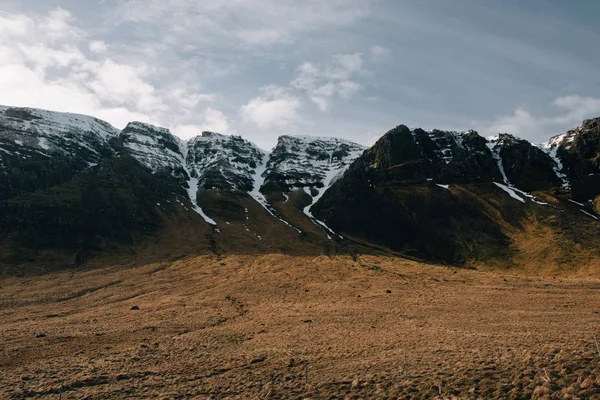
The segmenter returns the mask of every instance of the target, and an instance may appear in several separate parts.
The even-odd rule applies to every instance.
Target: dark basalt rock
[[[369,168],[378,169],[380,173],[376,179],[412,182],[423,182],[429,179],[444,183],[449,182],[459,182],[464,183],[495,180],[501,180],[501,175],[489,149],[485,146],[487,141],[474,131],[460,132],[451,132],[435,130],[429,132],[419,129],[411,131],[404,125],[400,125],[387,133],[371,148],[366,152],[363,161]]]
[[[596,118],[583,121],[582,126],[569,131],[562,135],[552,138],[558,141],[558,148],[556,154],[563,164],[563,171],[572,183],[573,197],[579,200],[589,200],[600,194],[600,186],[597,175],[600,175],[600,118]]]
[[[499,154],[501,158],[504,171],[510,183],[521,190],[530,191],[545,189],[552,187],[559,187],[561,183],[554,170],[555,163],[550,156],[540,149],[527,141],[520,139],[508,134],[500,134],[496,146],[499,146]]]
[[[7,117],[13,118],[18,120],[29,121],[35,120],[37,119],[41,119],[42,118],[34,114],[29,110],[24,108],[10,108],[5,111],[4,115]]]
[[[488,191],[493,181],[501,182],[503,178],[486,140],[473,131],[461,132],[410,130],[402,124],[385,134],[378,142],[353,163],[343,177],[337,181],[311,209],[314,215],[335,231],[387,246],[392,249],[439,261],[460,264],[482,255],[473,250],[478,247],[491,249],[501,254],[508,250],[509,241],[499,225],[482,205],[476,194],[468,192],[455,193],[439,187],[433,183],[488,185]],[[551,183],[559,183],[552,169],[551,160],[546,154],[524,143],[516,143],[516,148],[508,148],[505,155],[511,166],[511,175],[517,177],[522,168],[527,168],[540,158],[547,169],[542,169]],[[519,164],[522,160],[521,146],[526,148],[523,166]]]
[[[0,202],[0,235],[10,235],[14,244],[22,248],[41,249],[48,247],[83,252],[99,250],[106,246],[106,240],[131,245],[133,233],[149,234],[157,230],[162,224],[156,205],[162,203],[162,212],[173,212],[171,203],[164,200],[172,198],[174,194],[184,197],[183,191],[178,182],[169,176],[153,174],[131,157],[125,156],[106,160],[95,168],[84,171],[69,181],[46,190],[42,190],[16,197]]]

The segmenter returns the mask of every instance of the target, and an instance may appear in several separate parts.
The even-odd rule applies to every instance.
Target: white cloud
[[[183,88],[179,87],[170,90],[167,94],[170,100],[177,102],[182,106],[188,109],[192,109],[200,103],[209,103],[213,102],[215,98],[215,94],[205,94],[193,92],[190,92]]]
[[[240,112],[243,122],[252,123],[262,130],[287,128],[295,124],[300,121],[299,111],[302,107],[301,101],[296,97],[292,95],[284,88],[273,86],[269,86],[262,89],[262,94],[251,100],[245,105],[241,107]]]
[[[132,66],[118,63],[110,59],[107,59],[99,63],[93,62],[87,62],[81,66],[82,77],[89,76],[89,78],[80,82],[82,86],[86,86],[98,97],[101,102],[111,105],[126,105],[135,110],[142,110],[149,113],[162,112],[167,111],[168,107],[156,92],[154,86],[145,80],[148,70],[146,65]]]
[[[237,33],[237,37],[243,41],[249,44],[256,45],[268,45],[282,41],[282,37],[280,32],[276,30],[270,29],[260,29],[258,30],[242,30]]]
[[[339,83],[339,85],[338,92],[341,97],[345,99],[348,99],[358,92],[361,88],[362,86],[359,84],[355,82],[351,81],[343,81]]]
[[[322,97],[315,96],[311,96],[310,99],[313,102],[318,106],[321,111],[325,112],[329,110],[330,104],[330,103],[326,98]]]
[[[386,60],[391,56],[391,50],[385,47],[378,45],[376,45],[371,47],[371,59],[376,62],[378,62]]]
[[[202,128],[196,125],[185,124],[183,125],[178,125],[171,129],[172,133],[185,140],[195,137],[201,134]]]
[[[568,95],[570,96],[559,97],[553,101],[553,105],[562,109],[567,110],[567,113],[561,116],[556,116],[555,121],[563,123],[576,123],[581,121],[586,118],[595,117],[600,116],[600,98],[584,97],[576,95]]]
[[[224,134],[228,134],[230,131],[230,124],[228,119],[223,112],[209,107],[207,107],[202,114],[202,120],[196,124],[185,124],[179,125],[173,128],[173,133],[183,139],[187,139],[198,136],[204,131],[210,131]]]
[[[334,55],[334,62],[326,66],[324,71],[326,76],[333,80],[349,80],[354,74],[359,73],[362,69],[363,64],[362,53],[354,53],[352,54],[340,54]]]
[[[90,51],[94,53],[102,53],[106,51],[107,50],[107,46],[105,42],[98,40],[94,40],[96,41],[91,41],[88,46]]]
[[[291,83],[292,87],[306,92],[308,98],[316,104],[321,111],[329,111],[331,100],[336,95],[343,99],[348,100],[358,92],[362,87],[360,84],[352,80],[357,75],[362,73],[363,65],[362,53],[353,53],[351,54],[339,54],[335,55],[328,62],[321,64],[317,64],[306,62],[300,65],[297,69],[295,78]]]
[[[73,18],[69,12],[57,8],[45,15],[28,15],[0,12],[0,104],[34,107],[87,114],[104,119],[120,128],[135,119],[159,125],[179,125],[196,114],[192,112],[199,103],[213,101],[213,95],[199,93],[177,82],[172,82],[171,89],[157,89],[152,82],[154,68],[142,62],[135,64],[125,63],[109,58],[101,58],[106,46],[102,41],[89,41],[86,34],[73,25]],[[216,110],[206,109],[202,115],[207,125],[226,130],[228,126]],[[80,49],[86,47],[95,53],[95,59],[88,58]]]
[[[577,95],[570,95],[554,99],[552,104],[556,109],[556,113],[551,116],[536,116],[532,114],[524,108],[519,108],[512,114],[499,117],[493,121],[483,124],[483,133],[487,135],[495,135],[499,133],[509,133],[536,141],[546,140],[551,136],[580,124],[585,119],[600,116],[600,98],[584,97]]]
[[[229,132],[229,122],[227,118],[224,113],[211,107],[207,107],[203,115],[203,119],[202,126],[203,130],[212,131],[225,134]]]
[[[510,133],[517,136],[523,135],[538,129],[539,121],[523,108],[518,108],[513,114],[500,117],[485,128],[485,132],[491,135],[494,135],[498,133]]]

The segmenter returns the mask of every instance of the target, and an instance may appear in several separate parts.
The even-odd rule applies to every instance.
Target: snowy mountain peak
[[[58,153],[75,158],[88,164],[95,164],[104,152],[109,151],[108,140],[118,135],[119,131],[108,123],[92,117],[76,114],[55,112],[36,109],[0,106],[0,130],[5,141],[0,144],[0,153],[11,154],[18,152],[19,157],[28,157],[27,152],[35,152],[43,154]],[[16,144],[18,150],[13,149]]]
[[[234,137],[235,135],[230,136],[215,132],[209,131],[203,131],[200,136],[200,137],[204,138],[217,139],[226,139],[229,137]]]
[[[499,135],[493,136],[487,138],[488,142],[494,143],[494,147],[499,146],[499,147],[509,145],[515,144],[523,140],[511,134],[505,133],[500,133]]]
[[[455,157],[458,149],[469,150],[468,142],[470,137],[478,136],[477,132],[473,130],[463,131],[448,131],[435,129],[428,131],[418,128],[411,131],[414,142],[421,147],[423,152],[431,161],[442,160],[445,164],[449,164]]]
[[[600,137],[600,118],[585,119],[580,126],[558,135],[552,137],[547,141],[538,145],[537,146],[545,152],[553,159],[556,164],[555,170],[557,175],[563,183],[563,188],[571,188],[570,182],[574,180],[587,179],[598,179],[592,177],[600,175],[600,165],[597,161],[600,154],[600,149],[597,144]],[[587,187],[593,186],[593,182],[586,182],[572,188],[574,192],[579,192],[581,196],[588,197],[592,195],[594,191],[589,191]]]
[[[164,171],[170,173],[177,178],[184,179],[185,173],[183,166],[184,148],[184,144],[167,129],[140,122],[132,122],[121,132],[120,137],[124,147],[128,150],[131,155],[154,172]]]
[[[284,136],[279,137],[277,145],[270,156],[265,173],[265,181],[263,185],[263,191],[274,191],[288,192],[292,190],[308,188],[313,189],[327,188],[334,178],[339,175],[357,158],[363,153],[366,147],[344,139],[306,136]]]
[[[254,174],[258,166],[266,161],[267,153],[260,149],[254,144],[238,136],[229,136],[211,132],[203,132],[201,136],[190,139],[187,143],[186,165],[190,172],[191,176],[197,178],[201,189],[238,190],[248,192],[253,190],[255,181]]]
[[[63,134],[79,134],[85,137],[94,136],[106,140],[119,134],[119,130],[106,122],[93,117],[84,115],[69,113],[56,112],[31,108],[10,107],[0,106],[0,118],[4,126],[24,127],[36,133],[56,135]]]
[[[173,136],[169,129],[162,127],[157,126],[147,123],[137,121],[129,122],[125,129],[132,130],[137,130],[146,132],[146,134],[154,134],[162,136],[169,136],[167,135]]]

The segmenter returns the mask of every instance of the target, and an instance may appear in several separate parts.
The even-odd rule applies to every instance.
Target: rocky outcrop
[[[411,130],[402,124],[386,133],[375,145],[366,152],[363,158],[366,165],[370,168],[376,169],[385,174],[384,179],[392,179],[399,182],[424,182],[428,180],[434,180],[441,183],[452,182],[461,182],[465,183],[495,179],[502,179],[489,150],[486,146],[486,140],[473,131],[458,132],[437,130],[427,131],[420,129]]]
[[[0,200],[47,188],[70,180],[78,173],[98,163],[101,159],[113,153],[108,141],[117,137],[118,131],[107,123],[91,117],[74,114],[56,113],[37,109],[0,107]]]
[[[560,176],[556,172],[557,164],[549,155],[529,142],[515,137],[509,134],[500,134],[495,138],[491,139],[488,144],[493,155],[497,162],[498,168],[502,175],[503,183],[514,186],[525,191],[532,191],[554,187],[559,187],[562,183]]]
[[[556,172],[558,165],[549,154],[525,141],[506,134],[487,140],[473,131],[459,132],[411,130],[402,124],[388,132],[350,166],[348,170],[323,196],[311,209],[316,218],[338,233],[403,252],[455,264],[507,259],[511,258],[512,245],[509,235],[522,230],[526,220],[536,213],[546,216],[558,208],[535,198],[529,191],[544,191],[549,197],[561,192],[562,179]],[[595,218],[590,207],[574,202],[582,209],[575,210],[574,219],[581,220],[586,214],[585,224],[594,224]],[[567,203],[560,213],[571,208],[566,194],[562,201]],[[569,222],[558,229],[562,232],[573,227]],[[554,204],[560,204],[560,200],[553,197]],[[579,180],[572,182],[574,188],[579,184]]]
[[[264,175],[264,182],[261,187],[261,191],[265,193],[274,192],[289,192],[294,190],[303,189],[318,191],[343,172],[366,148],[358,144],[346,140],[335,138],[327,138],[304,136],[280,136],[277,145],[269,157]]]
[[[190,139],[187,145],[187,153],[185,161],[192,177],[198,178],[200,189],[232,190],[244,192],[249,192],[253,190],[255,182],[255,174],[258,167],[265,163],[268,155],[252,143],[237,135],[227,136],[212,132],[203,132],[201,136]]]
[[[573,198],[579,201],[589,201],[600,194],[600,117],[583,121],[582,125],[557,136],[552,137],[549,141],[542,144],[541,148],[547,152],[557,163],[557,173],[565,179],[571,187]]]
[[[137,122],[133,122],[128,124],[124,130],[119,134],[120,143],[127,152],[141,163],[155,173],[161,172],[170,174],[184,183],[188,178],[183,164],[185,149],[185,145],[167,129],[153,126],[148,124]]]

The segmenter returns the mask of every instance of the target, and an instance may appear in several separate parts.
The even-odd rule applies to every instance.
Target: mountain
[[[384,134],[371,149],[340,138],[282,135],[270,153],[239,136],[207,132],[184,142],[167,129],[133,121],[121,131],[93,117],[16,107],[0,107],[0,268],[5,274],[40,271],[119,260],[161,260],[200,254],[257,253],[319,254],[380,252],[469,267],[549,265],[553,268],[579,268],[579,262],[595,266],[599,257],[597,214],[600,210],[600,120],[585,120],[582,126],[537,145],[504,133],[488,140],[472,130],[462,132],[414,129],[401,125]]]
[[[0,152],[2,156],[0,166],[3,178],[0,182],[0,199],[6,199],[18,195],[49,187],[68,179],[77,173],[96,164],[111,151],[107,141],[118,136],[118,130],[107,123],[94,118],[80,115],[54,113],[40,110],[17,108],[0,107]]]
[[[184,142],[166,129],[134,121],[120,131],[106,123],[91,117],[26,108],[2,107],[0,111],[0,209],[3,213],[0,217],[0,264],[6,270],[15,271],[15,266],[39,266],[43,270],[88,263],[93,255],[119,254],[138,257],[145,251],[156,258],[157,246],[151,246],[166,239],[163,253],[175,257],[193,253],[296,251],[318,253],[332,244],[321,244],[328,239],[324,228],[312,221],[297,220],[302,229],[289,223],[266,197],[281,197],[294,188],[305,187],[323,191],[334,177],[328,175],[340,173],[364,148],[356,144],[338,139],[287,138],[302,148],[294,150],[295,162],[282,160],[279,145],[272,155],[240,137],[207,132]],[[276,188],[272,185],[273,177],[286,168],[290,188]],[[290,219],[297,219],[301,209],[291,209]]]
[[[597,197],[600,193],[600,118],[584,120],[581,126],[568,131],[560,135],[555,136],[540,146],[555,160],[557,173],[564,181],[566,187],[571,187],[574,199],[578,201],[586,201]],[[595,202],[596,211],[600,213],[600,204]]]
[[[598,266],[600,225],[591,203],[598,204],[597,183],[588,186],[587,196],[580,202],[574,200],[566,186],[578,187],[600,176],[600,170],[591,161],[585,171],[588,175],[571,173],[564,139],[560,143],[557,157],[551,145],[536,146],[505,133],[488,140],[473,131],[456,132],[413,130],[401,125],[388,132],[350,166],[348,170],[312,208],[314,215],[339,234],[358,241],[381,245],[393,250],[450,264],[477,267],[484,265],[522,266],[535,264],[536,268],[545,264],[547,268],[576,268],[577,262]],[[583,142],[588,130],[578,129],[573,141]],[[579,151],[577,160],[590,160],[592,152]],[[591,124],[586,121],[582,126],[587,127]]]

